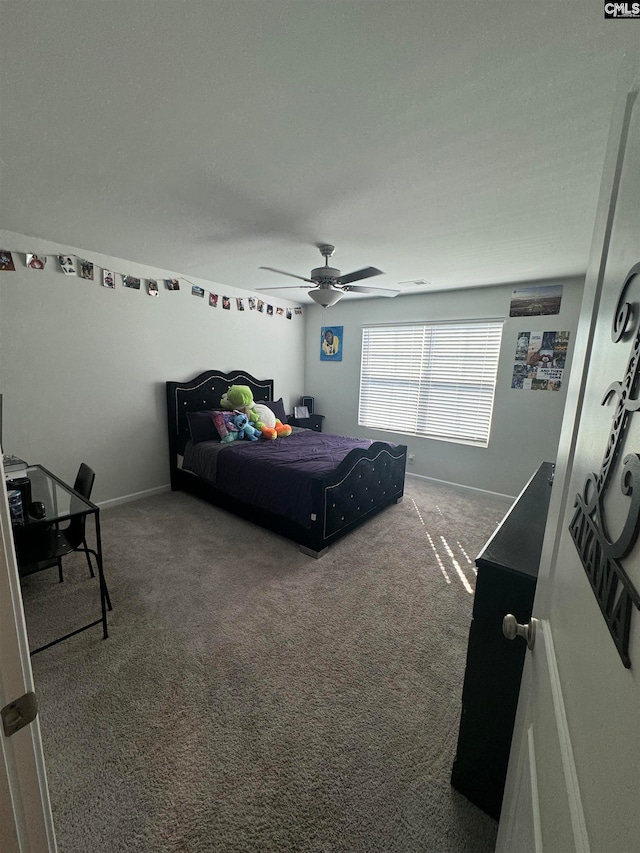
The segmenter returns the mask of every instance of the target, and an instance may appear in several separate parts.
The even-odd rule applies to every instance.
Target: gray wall
[[[87,258],[102,267],[142,277],[162,279],[180,276],[178,271],[161,270],[0,230],[0,247],[8,250],[49,254],[45,271],[26,270],[23,255],[14,255],[17,272],[0,272],[0,391],[4,396],[4,450],[45,465],[64,478],[72,480],[81,461],[87,461],[97,472],[93,499],[102,502],[165,487],[169,479],[164,381],[187,379],[208,368],[227,370],[242,368],[259,378],[275,378],[276,396],[283,396],[287,406],[303,393],[304,316],[282,317],[236,310],[235,298],[249,293],[189,277],[207,290],[235,297],[230,312],[191,295],[189,286],[182,280],[180,292],[167,292],[160,280],[160,296],[151,299],[146,292],[125,289],[116,276],[116,290],[60,273],[54,254],[65,252]],[[273,299],[274,306],[293,307],[294,303]]]
[[[0,230],[0,247],[20,253],[31,251],[50,255],[44,272],[25,270],[23,253],[16,256],[16,272],[0,272],[0,390],[4,395],[4,444],[7,451],[46,465],[65,478],[72,478],[82,459],[97,470],[94,498],[102,502],[167,487],[168,473],[164,381],[186,379],[209,367],[227,370],[242,367],[258,377],[274,377],[277,396],[283,396],[288,412],[303,393],[316,396],[316,410],[325,415],[324,430],[406,443],[416,458],[409,472],[510,495],[517,494],[540,462],[555,458],[566,391],[529,393],[510,389],[516,335],[522,330],[568,329],[572,334],[568,362],[570,366],[582,292],[582,279],[566,280],[560,315],[522,320],[508,318],[512,285],[383,299],[344,300],[328,310],[305,305],[304,314],[287,318],[211,307],[191,294],[185,281],[177,294],[161,289],[158,299],[117,285],[115,291],[60,273],[53,255],[61,251],[88,258],[101,267],[157,279],[180,276],[178,271],[156,269]],[[505,322],[490,444],[486,448],[362,429],[357,424],[361,328],[368,323],[503,317]],[[342,363],[319,362],[319,348],[322,325],[344,325]],[[224,290],[215,284],[191,277],[193,282],[217,292]],[[245,296],[249,293],[224,287],[228,296]],[[286,307],[294,304],[275,298],[272,304]],[[402,401],[391,401],[401,418]]]
[[[560,392],[526,391],[510,389],[517,334],[524,330],[567,330],[571,331],[567,367],[570,367],[582,295],[583,279],[563,280],[564,289],[560,314],[523,320],[508,318],[512,290],[527,283],[398,297],[342,301],[327,310],[315,306],[306,311],[306,345],[305,394],[316,397],[316,412],[325,415],[324,427],[326,431],[374,438],[407,444],[416,459],[408,468],[411,473],[509,495],[517,495],[541,461],[555,459],[566,395],[566,379]],[[366,429],[357,426],[358,398],[362,327],[370,323],[452,320],[476,318],[505,318],[490,441],[487,448]],[[321,362],[319,356],[321,326],[344,325],[342,362]],[[402,400],[389,400],[397,409],[399,422],[402,417]]]

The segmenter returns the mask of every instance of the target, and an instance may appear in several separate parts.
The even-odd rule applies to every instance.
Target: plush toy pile
[[[258,414],[260,421],[263,424],[261,432],[264,438],[274,440],[279,437],[285,437],[290,435],[292,431],[292,426],[283,424],[275,415],[269,407],[263,404],[258,403],[253,405]]]
[[[232,385],[226,393],[222,396],[220,404],[223,409],[244,414],[248,420],[248,425],[264,437],[271,440],[290,435],[292,431],[291,425],[282,424],[267,405],[254,403],[252,391],[248,386]]]
[[[234,440],[247,439],[253,441],[257,441],[260,434],[259,430],[253,427],[249,422],[248,416],[242,412],[234,412],[233,424],[229,426],[230,434],[234,436]]]
[[[258,426],[259,418],[254,406],[253,396],[251,390],[248,386],[236,385],[232,385],[229,389],[222,397],[220,403],[221,408],[230,411],[237,411],[246,414],[250,423],[258,429],[263,425]]]
[[[260,431],[249,424],[247,415],[241,412],[228,412],[213,412],[213,418],[214,424],[220,437],[221,443],[229,443],[238,440],[245,439],[256,441],[260,435]]]

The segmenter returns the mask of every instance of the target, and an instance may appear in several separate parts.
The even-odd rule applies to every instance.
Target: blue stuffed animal
[[[253,441],[257,441],[261,433],[249,423],[249,419],[247,415],[241,412],[235,412],[234,414],[232,430],[236,440],[246,439]]]

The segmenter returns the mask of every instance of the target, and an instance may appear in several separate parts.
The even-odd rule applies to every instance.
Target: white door
[[[48,793],[38,718],[7,738],[0,722],[0,853],[48,853],[57,850]],[[2,486],[0,498],[0,709],[14,702],[26,693],[34,690],[11,527],[8,508],[6,489]],[[0,455],[0,483],[4,485],[4,471]]]
[[[627,60],[621,74],[620,99],[613,116],[580,322],[533,613],[537,621],[535,645],[526,658],[496,849],[500,853],[519,851],[625,853],[640,851],[640,544],[640,376],[640,101],[637,57]]]

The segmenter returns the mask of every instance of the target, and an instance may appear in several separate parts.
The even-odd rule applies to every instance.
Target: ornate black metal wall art
[[[617,403],[600,473],[587,476],[582,493],[576,494],[575,511],[569,529],[597,601],[625,667],[632,666],[628,652],[632,606],[640,610],[640,596],[621,564],[622,559],[631,552],[640,531],[640,454],[633,453],[623,457],[620,484],[622,494],[629,497],[628,512],[622,531],[614,541],[610,538],[604,506],[604,499],[633,413],[640,409],[640,399],[637,395],[640,383],[640,327],[637,304],[624,301],[632,279],[640,274],[640,263],[636,263],[628,272],[621,288],[612,325],[611,334],[614,343],[620,342],[625,335],[633,337],[633,343],[624,379],[612,383],[607,390],[602,401],[603,406],[613,397],[617,397]],[[637,326],[633,335],[633,324]]]

